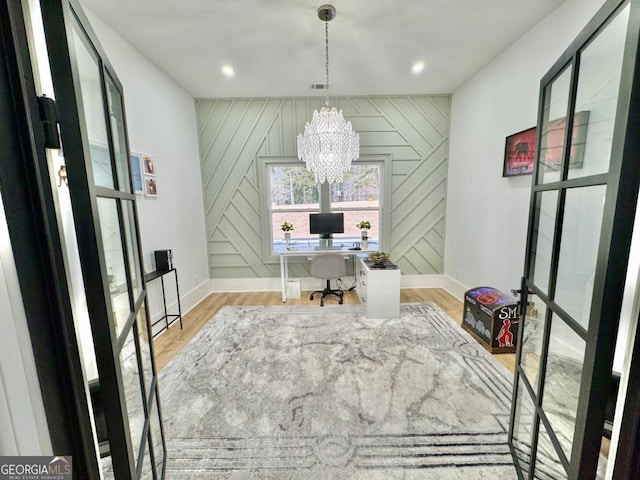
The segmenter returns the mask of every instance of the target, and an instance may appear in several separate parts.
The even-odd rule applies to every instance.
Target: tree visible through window
[[[318,236],[309,234],[309,213],[319,213],[321,189],[315,183],[313,174],[307,170],[305,164],[275,165],[268,165],[268,173],[270,193],[270,208],[272,241],[274,246],[284,243],[284,233],[280,227],[285,222],[295,225],[291,234],[292,241],[311,245],[318,243]],[[361,231],[356,225],[362,221],[370,221],[369,239],[378,242],[380,225],[381,165],[376,163],[352,164],[352,170],[345,173],[344,183],[331,185],[329,189],[331,212],[344,212],[345,233],[341,234],[334,234],[334,238],[358,241]]]
[[[283,240],[284,234],[280,227],[285,221],[294,225],[294,229],[291,233],[292,238],[300,239],[309,238],[309,213],[319,213],[319,192],[312,173],[308,171],[304,165],[280,166],[269,166],[271,205],[271,213],[273,242],[276,243]]]
[[[344,212],[345,226],[345,233],[335,235],[336,238],[352,238],[360,236],[360,229],[355,226],[362,221],[368,221],[372,224],[368,236],[373,240],[378,241],[380,224],[380,195],[381,191],[380,184],[381,169],[379,164],[354,164],[349,172],[345,173],[343,184],[332,184],[331,189],[331,212]]]

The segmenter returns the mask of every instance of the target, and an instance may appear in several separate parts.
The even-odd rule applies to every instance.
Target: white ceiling
[[[313,83],[324,83],[324,23],[317,18],[317,10],[324,0],[82,0],[82,3],[196,98],[308,96],[324,94],[309,87]],[[484,65],[561,4],[565,0],[400,0],[384,2],[377,0],[334,0],[337,16],[329,25],[331,95],[367,95],[451,93]],[[225,77],[220,70],[224,64],[232,65],[236,73],[232,78]],[[424,61],[425,67],[421,75],[412,74],[411,67],[417,61]]]

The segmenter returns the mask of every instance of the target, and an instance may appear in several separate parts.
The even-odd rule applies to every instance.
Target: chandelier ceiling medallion
[[[335,18],[336,12],[334,5],[321,5],[318,10],[318,17],[325,22],[325,60],[326,86],[325,105],[319,112],[315,109],[311,123],[306,124],[304,131],[297,136],[298,154],[299,159],[305,162],[308,169],[314,173],[316,182],[320,184],[326,182],[331,183],[341,183],[345,172],[350,170],[352,161],[359,159],[359,135],[353,131],[351,123],[343,118],[342,110],[338,111],[335,107],[329,108],[329,55],[328,22]]]

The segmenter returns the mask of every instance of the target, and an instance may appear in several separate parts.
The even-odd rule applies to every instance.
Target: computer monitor
[[[310,234],[319,234],[320,238],[327,239],[332,238],[332,233],[344,233],[344,213],[319,213],[317,214],[309,214]]]

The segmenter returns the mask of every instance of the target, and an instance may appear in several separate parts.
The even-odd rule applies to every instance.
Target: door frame
[[[629,23],[627,27],[610,162],[608,173],[545,184],[536,184],[540,162],[537,158],[532,183],[524,274],[520,301],[521,313],[526,311],[528,293],[534,291],[545,304],[553,307],[552,311],[570,319],[555,302],[527,282],[531,277],[530,253],[535,246],[536,193],[553,190],[560,192],[555,227],[554,256],[560,244],[558,232],[563,211],[563,197],[568,189],[595,184],[607,186],[597,259],[588,329],[585,338],[585,351],[571,455],[569,459],[568,479],[592,479],[597,468],[621,308],[640,180],[640,162],[637,155],[640,150],[640,75],[638,49],[640,38],[640,0],[629,0],[630,8]],[[578,82],[581,49],[586,46],[627,2],[627,0],[608,0],[541,80],[538,119],[539,132],[544,119],[545,88],[569,65],[571,69],[571,85],[568,103],[565,145],[571,145],[573,116]],[[519,381],[524,372],[520,366],[524,328],[520,328],[509,442],[513,456],[518,461],[512,441]],[[536,453],[537,431],[542,411],[541,398],[537,391],[535,433],[532,443],[532,456]],[[545,364],[550,324],[546,318],[541,363]],[[562,179],[566,177],[569,152],[566,147]],[[552,259],[551,268],[557,268],[557,261]],[[541,138],[539,134],[537,149],[540,153]],[[539,382],[545,381],[543,368]]]
[[[79,2],[75,0],[40,0],[49,60],[58,108],[66,165],[69,172],[68,182],[88,310],[90,315],[95,354],[113,471],[116,478],[139,478],[145,465],[143,453],[148,453],[154,478],[164,479],[166,464],[166,449],[153,346],[137,208],[129,162],[129,148],[123,88]],[[86,110],[77,51],[84,47],[94,57],[99,78],[98,93],[104,124],[112,186],[103,186],[96,184]],[[129,303],[128,315],[118,331],[111,295],[101,220],[98,203],[105,198],[115,204],[117,230],[119,234],[127,296]],[[123,372],[121,354],[126,345],[133,345],[144,418],[141,438],[131,434],[128,401]],[[116,114],[109,109],[109,85],[117,93],[123,131],[116,134],[110,118]],[[143,373],[142,356],[149,356],[150,369]],[[147,340],[148,352],[141,352],[141,335]],[[138,281],[139,292],[135,292],[134,281]]]
[[[74,474],[81,478],[98,478],[99,472],[96,449],[72,311],[62,247],[50,183],[43,128],[40,120],[34,79],[22,5],[19,0],[0,0],[0,58],[4,58],[7,76],[0,80],[10,86],[0,91],[1,99],[9,114],[0,116],[0,176],[4,206],[29,333],[54,455],[69,455],[73,457]]]

